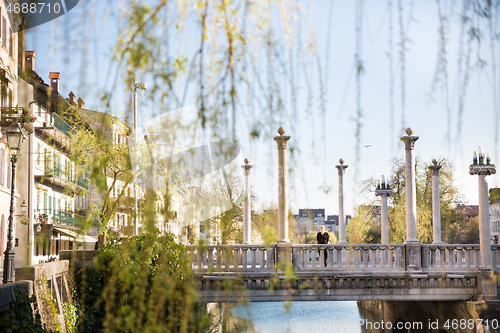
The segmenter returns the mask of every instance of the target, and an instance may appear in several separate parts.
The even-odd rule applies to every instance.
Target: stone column
[[[339,188],[338,186],[339,192],[339,239],[338,244],[347,244],[346,237],[346,224],[344,208],[344,188],[343,181],[345,170],[349,165],[344,165],[344,161],[341,157],[339,160],[340,165],[335,166],[338,170],[339,180]]]
[[[437,159],[432,160],[433,165],[428,166],[432,173],[432,205],[433,227],[433,244],[442,244],[441,237],[441,227],[440,204],[439,176],[439,171],[442,166],[437,164]]]
[[[416,215],[416,197],[415,172],[414,143],[420,138],[417,136],[412,136],[413,131],[410,127],[406,129],[407,136],[401,137],[401,140],[405,143],[406,157],[405,165],[406,185],[406,216],[407,238],[404,243],[407,244],[420,244],[417,238]]]
[[[288,198],[287,194],[288,186],[287,178],[288,174],[287,165],[287,157],[286,153],[287,149],[287,142],[290,138],[290,136],[284,136],[285,130],[282,126],[278,130],[279,136],[275,136],[274,139],[277,143],[278,149],[278,227],[279,243],[290,243],[288,236]]]
[[[392,195],[393,191],[390,187],[389,182],[385,182],[384,176],[382,176],[382,184],[378,186],[375,192],[376,196],[381,196],[381,244],[389,244],[389,235],[388,218],[388,214],[387,197]]]
[[[247,164],[250,162],[246,157],[244,160],[245,165],[242,165],[244,175],[245,193],[246,196],[243,203],[243,244],[251,244],[251,199],[250,194],[251,196],[250,187],[250,169],[254,166]]]
[[[470,167],[469,172],[470,175],[478,175],[479,214],[479,223],[480,245],[480,254],[481,260],[480,265],[480,269],[485,270],[492,270],[491,242],[491,227],[489,217],[489,209],[488,186],[486,176],[491,175],[496,173],[496,169],[495,165],[490,164],[489,153],[485,163],[485,159],[480,146],[479,148],[479,164],[474,151],[474,156],[473,163]]]

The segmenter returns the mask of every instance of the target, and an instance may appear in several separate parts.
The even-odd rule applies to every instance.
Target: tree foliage
[[[159,235],[152,232],[120,241],[109,241],[98,251],[95,268],[79,272],[75,278],[76,301],[80,309],[79,332],[207,332],[210,328],[210,319],[201,305],[197,302],[185,247],[175,242],[173,234]]]
[[[439,158],[438,162],[442,167],[439,174],[442,241],[448,241],[452,225],[463,222],[459,209],[464,203],[464,198],[453,175],[454,169],[446,158]],[[390,185],[394,194],[388,198],[389,204],[388,210],[390,243],[403,243],[406,238],[406,187],[405,162],[400,159],[392,159],[392,171],[390,177]],[[433,239],[432,214],[432,182],[431,171],[428,167],[431,163],[425,163],[416,157],[415,168],[416,198],[417,204],[417,237],[421,243],[431,243]],[[367,205],[358,207],[358,216],[352,219],[347,229],[349,238],[364,243],[380,243],[380,212],[375,212],[368,207],[380,206],[380,200],[377,196]],[[362,183],[362,193],[372,195],[377,185],[378,180],[372,178]]]

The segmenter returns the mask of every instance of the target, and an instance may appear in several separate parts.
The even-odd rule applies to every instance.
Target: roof
[[[87,243],[94,243],[98,241],[96,238],[86,235],[81,235],[74,231],[64,228],[56,226],[52,228],[63,234],[73,239],[78,242]]]

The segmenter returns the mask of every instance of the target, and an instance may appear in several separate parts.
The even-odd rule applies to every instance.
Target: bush
[[[192,287],[192,276],[184,246],[175,242],[174,235],[143,234],[123,240],[111,240],[98,251],[95,268],[79,272],[74,276],[75,288],[75,300],[78,304],[80,317],[79,324],[80,332],[203,332],[209,330],[210,318],[205,314],[204,307],[196,301],[195,291]]]
[[[36,302],[34,297],[30,297],[23,292],[19,287],[16,287],[12,297],[12,301],[9,308],[7,310],[0,314],[0,332],[5,333],[43,333],[47,332],[43,329],[39,313],[33,314],[32,303]]]

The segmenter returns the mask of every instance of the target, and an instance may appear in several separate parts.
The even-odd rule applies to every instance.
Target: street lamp
[[[10,214],[8,220],[9,229],[8,230],[8,238],[7,247],[5,251],[3,277],[3,283],[15,282],[15,266],[14,268],[15,253],[13,237],[13,232],[14,214],[15,210],[14,205],[15,179],[15,167],[17,160],[17,155],[16,151],[20,150],[23,139],[23,133],[17,120],[14,121],[8,129],[6,134],[7,138],[8,146],[11,151],[12,177],[11,182],[11,189]]]
[[[135,82],[134,85],[134,142],[137,146],[137,89],[143,90],[143,91],[147,89],[147,85],[146,82]],[[135,212],[134,221],[134,234],[138,236],[138,222],[137,199],[137,193],[136,180],[136,176],[134,176],[134,181],[133,185],[134,189],[134,214]],[[141,95],[142,97],[142,93],[141,91]]]

